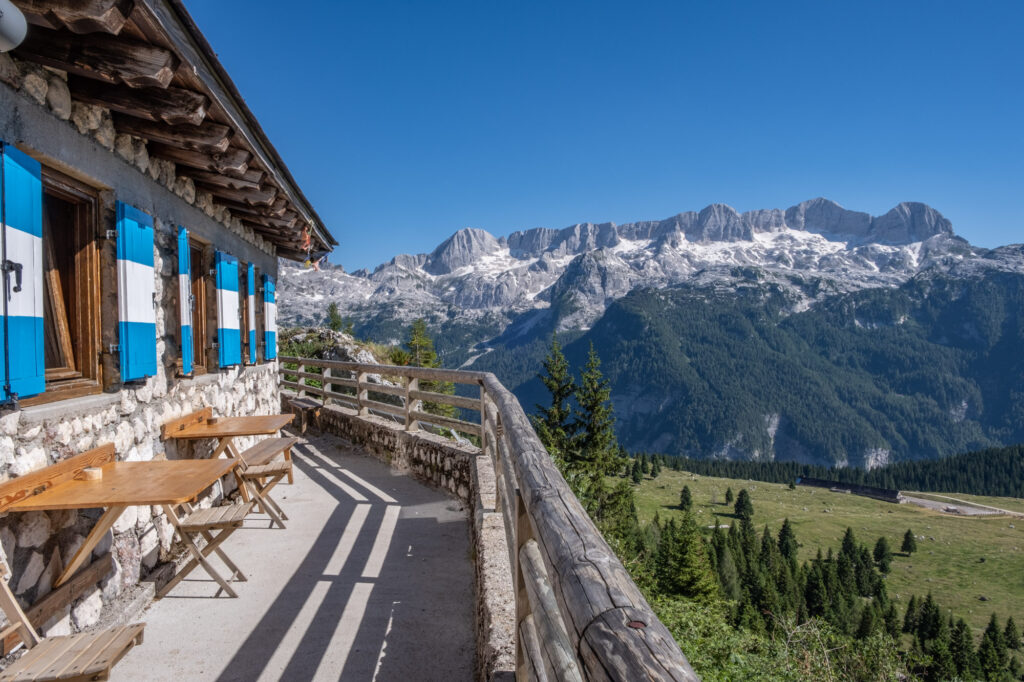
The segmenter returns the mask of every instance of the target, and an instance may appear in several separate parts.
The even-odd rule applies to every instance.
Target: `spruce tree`
[[[791,524],[787,516],[784,521],[778,535],[778,547],[780,554],[788,560],[795,563],[797,558],[798,544],[796,537]]]
[[[569,483],[585,508],[592,512],[599,509],[606,494],[605,477],[613,475],[620,465],[618,455],[619,447],[614,431],[614,419],[610,402],[610,388],[600,369],[600,360],[591,343],[588,360],[575,393],[578,409],[572,424],[573,434],[566,461]]]
[[[909,555],[917,550],[916,539],[911,529],[908,529],[905,533],[901,547],[901,552]]]
[[[633,483],[639,485],[643,480],[643,476],[639,459],[634,459],[633,464],[631,470],[631,479]]]
[[[424,319],[419,317],[412,323],[408,339],[405,344],[408,355],[408,364],[416,367],[433,368],[441,367]],[[446,382],[422,380],[418,383],[420,390],[449,395],[453,395],[455,391],[453,382]],[[456,413],[456,408],[450,405],[426,401],[424,405],[424,411],[442,416],[454,417]]]
[[[725,503],[727,506],[732,504],[734,499],[733,491],[732,491],[731,487],[728,487],[725,496]]]
[[[873,557],[879,568],[882,573],[889,573],[892,559],[892,554],[887,540],[884,536],[879,538],[875,545],[873,552]]]
[[[651,470],[650,474],[652,479],[656,479],[660,475],[661,471],[661,467],[660,460],[654,459],[651,466]]]
[[[978,661],[980,669],[986,680],[996,680],[1001,679],[1009,661],[1009,657],[1005,642],[997,621],[997,615],[993,613],[982,637],[978,650]]]
[[[905,612],[902,631],[909,634],[916,633],[919,616],[919,608],[916,596],[912,594]]]
[[[741,489],[736,499],[734,510],[736,515],[741,519],[750,520],[754,513],[754,509],[749,494],[745,488]],[[727,491],[727,499],[729,494]]]
[[[1021,634],[1012,616],[1010,616],[1007,621],[1004,631],[1004,639],[1006,646],[1010,649],[1017,650],[1021,648]]]
[[[688,512],[678,524],[671,518],[662,530],[654,560],[654,574],[660,590],[665,594],[678,596],[701,601],[711,600],[718,595],[718,582],[711,570],[702,536],[692,516]]]
[[[337,303],[332,301],[328,306],[327,313],[327,326],[334,331],[341,331],[343,326],[343,321],[338,309]]]
[[[557,337],[553,335],[550,350],[543,364],[544,372],[538,376],[551,396],[550,407],[536,406],[538,414],[531,416],[531,420],[539,438],[555,461],[560,463],[566,460],[572,434],[570,401],[575,391],[575,381],[570,372],[569,364],[564,355],[558,342]]]
[[[965,679],[972,678],[977,667],[977,662],[970,628],[964,619],[960,618],[952,630],[950,640],[950,649],[958,675]]]
[[[688,486],[684,486],[681,492],[680,499],[680,509],[686,512],[692,511],[693,502],[691,492]]]

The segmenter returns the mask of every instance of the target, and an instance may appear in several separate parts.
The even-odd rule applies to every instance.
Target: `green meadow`
[[[818,549],[838,548],[847,527],[852,527],[859,542],[872,548],[879,537],[885,535],[895,555],[888,581],[889,594],[904,606],[912,593],[923,596],[930,590],[939,604],[968,621],[979,634],[994,611],[1002,622],[1012,614],[1018,623],[1024,623],[1024,519],[1002,516],[956,516],[908,504],[894,504],[818,488],[789,489],[788,485],[699,476],[665,469],[655,480],[648,477],[637,487],[637,511],[642,522],[649,522],[656,513],[663,519],[682,514],[678,506],[681,489],[687,484],[691,490],[697,522],[710,533],[715,523],[730,524],[734,520],[732,508],[724,503],[726,490],[731,487],[734,494],[746,487],[755,508],[754,523],[760,532],[766,524],[774,535],[788,516],[800,543],[801,560],[814,558]],[[950,494],[965,500],[1024,512],[1024,500]],[[918,538],[918,551],[909,557],[898,552],[905,532],[909,527]]]

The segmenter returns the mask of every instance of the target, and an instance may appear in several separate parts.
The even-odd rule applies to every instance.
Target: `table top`
[[[226,417],[219,417],[215,423],[203,422],[188,426],[182,430],[168,434],[170,438],[185,439],[218,438],[257,435],[272,435],[291,422],[294,415],[290,414],[275,414],[269,415]]]
[[[109,462],[102,467],[103,477],[97,480],[72,480],[61,483],[41,493],[26,498],[12,505],[9,510],[18,511],[94,508],[121,505],[151,505],[174,504],[190,501],[237,465],[237,460],[219,458],[138,462]]]

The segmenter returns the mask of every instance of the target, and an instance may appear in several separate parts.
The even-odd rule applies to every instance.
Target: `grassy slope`
[[[766,523],[774,534],[788,516],[801,544],[801,560],[814,558],[818,547],[838,549],[846,527],[852,527],[859,541],[872,548],[878,537],[885,535],[894,551],[899,548],[907,527],[926,539],[918,542],[918,552],[908,558],[897,552],[888,584],[890,594],[904,606],[912,592],[922,596],[930,590],[941,605],[952,609],[954,617],[962,616],[980,633],[994,610],[1003,622],[1010,614],[1019,622],[1024,622],[1024,521],[1005,517],[955,517],[912,505],[897,505],[857,496],[832,493],[824,489],[804,488],[789,490],[786,485],[698,476],[666,470],[655,480],[645,479],[637,493],[638,512],[642,522],[650,521],[656,512],[663,518],[681,513],[677,506],[682,486],[690,486],[698,522],[710,530],[716,513],[723,524],[732,523],[732,509],[723,505],[726,488],[732,487],[734,494],[746,487],[755,507],[754,525],[761,531]],[[1024,501],[954,495],[966,500],[992,504],[999,500],[1012,510]],[[719,504],[710,504],[714,494]],[[977,599],[984,594],[988,602]]]

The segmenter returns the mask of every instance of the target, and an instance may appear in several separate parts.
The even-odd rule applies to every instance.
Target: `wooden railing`
[[[483,455],[490,457],[495,470],[497,507],[504,519],[516,606],[516,678],[523,680],[698,680],[667,628],[661,623],[566,483],[536,435],[517,399],[490,373],[281,357],[282,385],[298,393],[349,406],[364,415],[372,412],[390,417],[412,432],[423,426],[443,427],[478,437]],[[479,397],[456,396],[419,390],[419,381],[453,383],[478,386]],[[478,413],[477,422],[426,413],[421,406],[421,401],[450,405]],[[391,386],[367,381],[370,374],[388,379]],[[396,396],[396,403],[373,399],[373,395]]]

